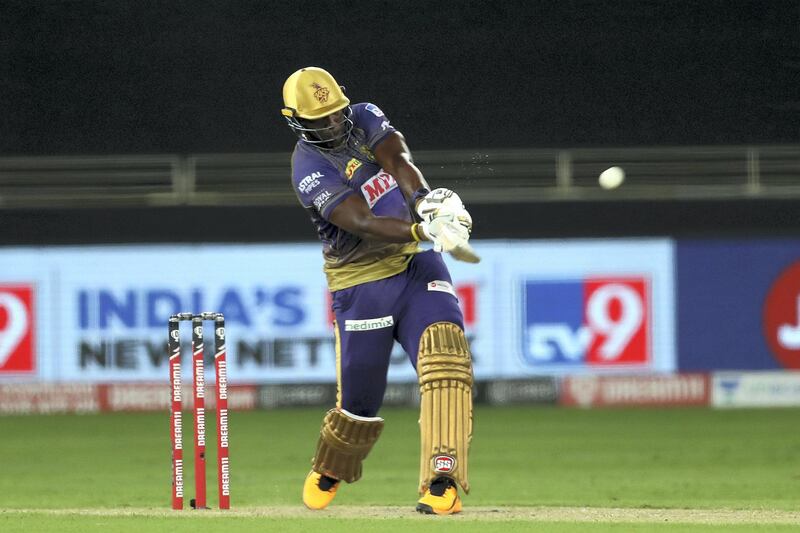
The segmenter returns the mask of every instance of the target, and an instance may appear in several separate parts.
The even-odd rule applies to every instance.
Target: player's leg
[[[448,272],[439,254],[425,253],[415,259],[408,273],[412,279],[406,292],[398,338],[416,365],[420,386],[420,433],[421,437],[420,480],[419,490],[422,497],[418,502],[417,511],[430,514],[452,514],[461,511],[461,503],[457,490],[458,485],[468,493],[468,451],[472,433],[472,392],[473,376],[469,347],[464,333],[462,316]]]
[[[312,509],[322,509],[331,502],[341,481],[354,482],[361,477],[362,463],[379,437],[383,426],[383,419],[376,416],[381,405],[386,386],[386,378],[393,341],[393,317],[391,313],[391,298],[387,298],[394,288],[391,280],[381,280],[334,293],[335,331],[337,366],[337,405],[327,413],[323,421],[311,470],[304,485],[303,497],[305,505]]]
[[[400,294],[402,288],[390,278],[354,287],[354,300],[334,298],[335,326],[337,361],[337,406],[359,416],[366,417],[376,417],[382,403],[387,383],[387,375],[394,338],[395,322],[393,301],[396,294]],[[344,302],[349,307],[338,307],[338,300]]]
[[[310,509],[322,509],[329,506],[335,495],[342,480],[350,483],[360,479],[362,471],[362,463],[379,437],[383,427],[383,419],[378,417],[360,417],[338,407],[329,410],[323,421],[311,470],[307,476],[304,484],[303,497],[304,504]]]

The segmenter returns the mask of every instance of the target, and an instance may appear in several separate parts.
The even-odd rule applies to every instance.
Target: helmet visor
[[[335,149],[345,145],[352,131],[353,126],[351,108],[348,106],[343,109],[318,119],[313,120],[301,118],[287,117],[290,128],[303,140],[320,148],[327,149]]]

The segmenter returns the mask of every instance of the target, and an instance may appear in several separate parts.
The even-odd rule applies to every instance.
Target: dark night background
[[[352,101],[372,101],[380,105],[407,138],[412,149],[560,148],[618,146],[800,143],[800,1],[545,1],[459,2],[361,1],[309,2],[287,1],[67,1],[0,0],[0,156],[289,152],[295,140],[280,115],[282,82],[298,68],[311,65],[326,67],[345,86]],[[800,230],[800,199],[665,201],[656,199],[638,202],[536,202],[515,206],[469,205],[476,223],[475,238],[642,236],[796,235]],[[296,206],[192,206],[187,207],[0,209],[0,244],[27,244],[316,240],[305,213]]]
[[[615,146],[798,142],[800,135],[800,1],[597,2],[560,1],[446,2],[86,1],[0,1],[0,155],[237,152],[290,151],[293,140],[279,116],[282,83],[297,67],[319,65],[332,71],[354,101],[374,100],[407,136],[412,149],[453,148]]]

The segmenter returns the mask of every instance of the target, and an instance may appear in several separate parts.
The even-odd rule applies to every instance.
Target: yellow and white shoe
[[[462,504],[454,481],[448,478],[441,477],[434,480],[417,503],[416,510],[421,513],[426,514],[448,515],[457,513],[462,510]]]
[[[312,470],[310,471],[305,480],[303,490],[303,502],[307,508],[314,510],[321,510],[328,506],[334,498],[340,482],[329,477],[323,475]]]

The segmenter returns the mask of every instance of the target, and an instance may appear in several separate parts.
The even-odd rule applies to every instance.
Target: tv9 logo
[[[651,304],[649,279],[642,277],[604,277],[579,280],[529,280],[524,282],[522,307],[523,327],[523,358],[529,364],[536,366],[556,366],[565,365],[571,368],[578,366],[604,367],[627,366],[647,366],[651,361],[650,337],[651,325]]]
[[[29,373],[35,371],[34,339],[35,328],[33,308],[34,292],[31,285],[0,285],[0,373]]]

